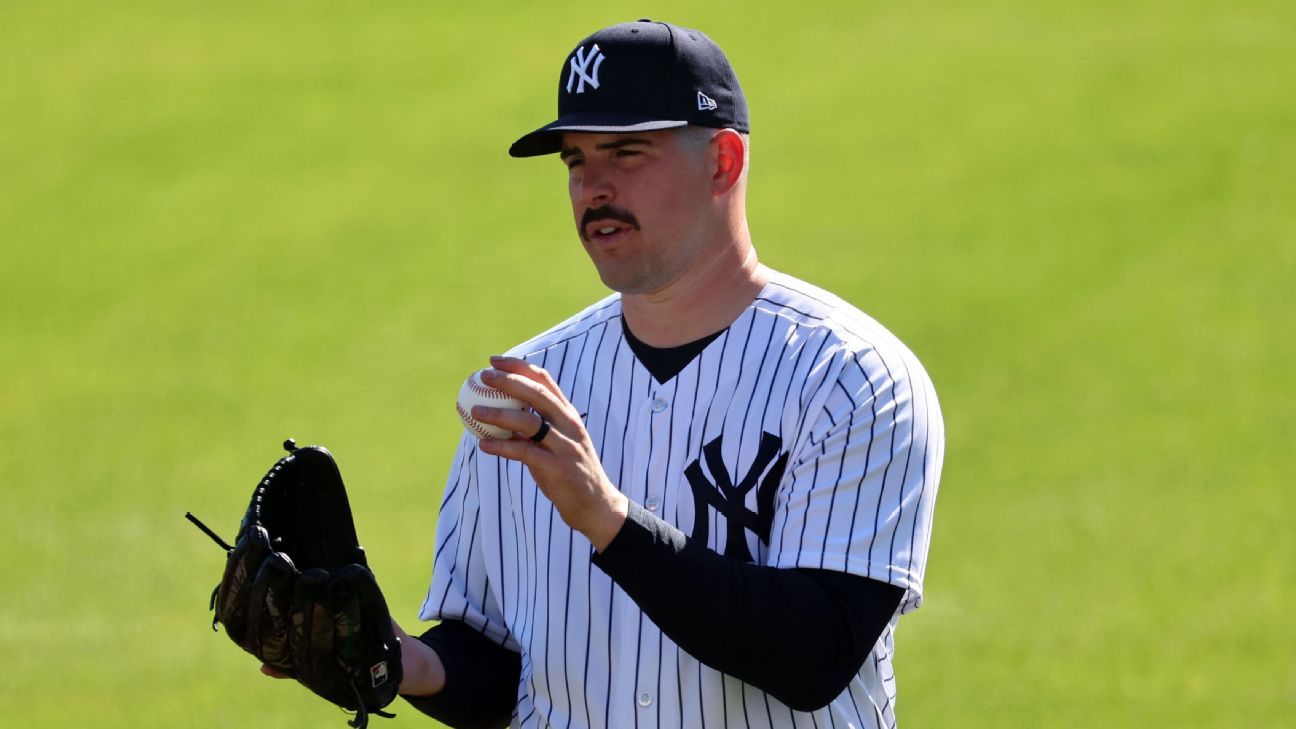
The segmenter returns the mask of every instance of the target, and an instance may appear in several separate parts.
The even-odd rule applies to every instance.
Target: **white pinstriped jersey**
[[[933,511],[944,450],[943,422],[932,384],[914,355],[881,325],[831,294],[777,272],[746,311],[671,381],[659,384],[636,359],[623,336],[619,295],[613,295],[510,352],[547,369],[581,414],[612,482],[628,497],[721,554],[779,568],[821,568],[859,575],[905,588],[901,606],[846,692],[813,714],[794,711],[762,691],[709,668],[677,648],[591,560],[591,544],[566,526],[520,464],[482,454],[465,434],[452,466],[439,519],[432,582],[420,615],[424,620],[459,619],[523,656],[513,727],[894,727],[893,635],[897,618],[920,605]]]

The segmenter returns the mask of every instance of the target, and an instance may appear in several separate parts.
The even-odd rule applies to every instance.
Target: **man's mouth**
[[[620,223],[610,223],[606,221],[595,221],[585,227],[585,239],[593,241],[609,242],[623,233],[632,229],[631,226]]]
[[[639,225],[634,216],[628,211],[608,206],[604,206],[593,209],[587,209],[582,217],[580,230],[584,239],[588,242],[610,243],[619,238],[630,230],[639,230]]]

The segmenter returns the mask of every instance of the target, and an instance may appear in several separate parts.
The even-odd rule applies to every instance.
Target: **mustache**
[[[639,223],[633,214],[626,210],[609,205],[605,205],[595,208],[587,208],[582,217],[580,228],[582,236],[592,221],[610,219],[627,224],[636,230],[640,229]]]

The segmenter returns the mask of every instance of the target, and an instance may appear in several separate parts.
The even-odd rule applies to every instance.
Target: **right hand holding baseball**
[[[554,505],[565,523],[588,538],[596,550],[602,551],[614,538],[626,519],[629,500],[610,482],[579,414],[546,370],[518,358],[491,357],[494,369],[482,370],[482,382],[528,405],[532,411],[478,405],[472,408],[472,416],[482,422],[502,428],[514,434],[509,440],[482,440],[478,447],[485,453],[521,462],[526,465],[538,487]],[[544,435],[538,442],[531,439],[531,434]],[[551,429],[542,432],[546,421]]]

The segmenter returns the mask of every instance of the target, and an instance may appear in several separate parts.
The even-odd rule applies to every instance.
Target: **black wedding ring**
[[[530,440],[536,443],[540,443],[547,435],[551,431],[551,426],[548,420],[541,417],[541,424],[538,430],[534,435],[530,436]]]

